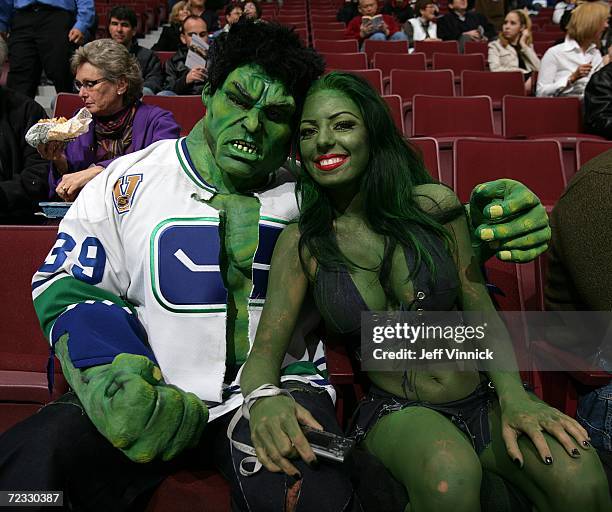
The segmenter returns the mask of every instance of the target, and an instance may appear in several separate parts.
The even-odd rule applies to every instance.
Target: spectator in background
[[[39,153],[52,163],[49,175],[49,187],[64,201],[73,201],[85,185],[104,170],[117,157],[140,150],[159,140],[179,137],[180,129],[171,113],[158,107],[141,103],[143,81],[137,61],[124,46],[110,39],[102,39],[93,41],[78,49],[71,61],[72,68],[76,75],[75,86],[85,106],[94,117],[88,132],[66,145],[57,141],[38,146]]]
[[[154,95],[162,89],[164,78],[160,61],[156,54],[152,50],[140,46],[135,38],[136,34],[137,20],[135,12],[128,8],[123,6],[114,6],[110,12],[109,17],[110,19],[108,29],[111,38],[115,41],[125,46],[128,50],[138,61],[144,81],[143,90],[143,95]]]
[[[497,40],[489,43],[488,50],[489,71],[519,71],[523,73],[525,78],[525,93],[530,94],[532,87],[532,72],[539,69],[540,61],[535,52],[532,44],[531,23],[529,15],[523,10],[513,10],[506,15],[502,29]]]
[[[95,9],[93,0],[1,0],[0,5],[0,37],[6,38],[6,32],[11,31],[8,43],[10,68],[7,84],[9,88],[19,91],[33,98],[35,97],[43,68],[46,75],[53,83],[57,92],[72,92],[72,76],[69,63],[73,47],[83,43],[85,34],[93,22]]]
[[[211,0],[189,0],[188,5],[192,15],[199,16],[205,21],[207,26],[211,33],[219,29],[219,21],[218,16],[215,10],[210,8],[209,4]]]
[[[243,13],[245,17],[250,20],[260,20],[262,15],[261,6],[256,2],[248,1],[243,4]]]
[[[47,164],[32,147],[25,142],[25,135],[29,128],[39,120],[47,117],[43,108],[32,99],[19,92],[0,86],[0,224],[29,224],[37,222],[34,214],[38,209],[38,202],[48,199]],[[0,38],[0,69],[6,59],[8,51],[6,43]]]
[[[556,24],[560,24],[563,16],[565,12],[573,10],[575,7],[576,0],[564,0],[555,4],[553,13],[552,18],[552,23]]]
[[[169,51],[176,52],[181,44],[180,37],[180,32],[182,23],[191,13],[188,1],[182,0],[176,3],[175,2],[169,17],[170,26],[164,26],[161,34],[156,44],[152,47],[152,51]]]
[[[365,22],[364,17],[373,17],[377,15],[378,7],[377,0],[359,0],[359,10],[360,16],[353,18],[346,28],[346,37],[357,39],[360,45],[367,39],[376,40],[407,40],[406,34],[400,30],[400,27],[392,16],[385,14],[381,14],[382,18],[382,24],[375,28],[373,24]]]
[[[163,95],[201,95],[203,89],[207,78],[206,69],[203,67],[195,67],[191,69],[186,66],[186,61],[189,48],[192,44],[192,37],[196,35],[208,43],[208,32],[206,24],[202,18],[198,16],[190,15],[183,22],[180,36],[182,45],[172,57],[166,62],[165,67],[166,79],[163,91],[158,94]]]
[[[223,28],[215,32],[211,37],[216,37],[222,33],[228,32],[231,26],[239,21],[243,14],[243,8],[241,4],[235,3],[229,3],[225,8],[224,14],[226,23]]]
[[[337,21],[344,22],[342,23],[348,24],[354,17],[358,16],[359,12],[358,7],[358,0],[345,0],[342,6],[338,11],[336,17]]]
[[[485,41],[494,39],[496,34],[493,25],[482,14],[472,11],[467,11],[467,0],[449,0],[448,4],[450,12],[438,19],[438,36],[443,40],[454,40],[458,41],[461,49],[466,41]]]
[[[408,0],[386,0],[381,10],[381,13],[386,14],[393,16],[398,23],[402,25],[411,18],[415,17],[415,13],[410,4]]]
[[[585,118],[585,127],[587,132],[607,138],[608,140],[612,140],[612,63],[609,63],[597,72],[593,74],[586,87],[584,96]]]
[[[537,96],[575,96],[582,97],[589,79],[602,63],[602,56],[598,48],[601,37],[608,26],[609,6],[598,2],[583,3],[574,10],[567,28],[567,35],[564,43],[549,48],[543,56],[537,83]],[[607,64],[610,56],[606,55],[602,64]]]
[[[411,47],[414,41],[428,40],[433,41],[438,41],[436,18],[436,13],[437,9],[432,0],[417,0],[415,6],[415,10],[419,13],[419,17],[410,19],[404,24],[403,29],[407,36]]]

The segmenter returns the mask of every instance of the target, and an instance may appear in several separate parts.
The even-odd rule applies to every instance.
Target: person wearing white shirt
[[[606,3],[590,2],[581,5],[574,10],[567,28],[567,35],[564,42],[549,49],[543,56],[537,83],[537,96],[574,96],[583,97],[585,88],[591,76],[601,65],[609,63],[609,56],[602,58],[598,45],[602,35],[608,26],[609,9]]]
[[[554,9],[552,16],[552,23],[556,24],[560,24],[562,18],[564,13],[568,10],[574,9],[575,0],[568,0],[566,1],[561,1],[555,4]]]
[[[434,41],[439,40],[437,36],[437,26],[435,22],[437,10],[437,7],[432,0],[418,0],[415,5],[415,10],[419,13],[419,17],[417,17],[407,20],[403,28],[411,45],[413,41],[430,40]]]

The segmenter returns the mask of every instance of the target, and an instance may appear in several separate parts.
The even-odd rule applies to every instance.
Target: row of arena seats
[[[448,184],[452,184],[452,160],[453,141],[458,137],[477,137],[515,139],[554,139],[560,142],[563,150],[564,177],[569,180],[580,166],[577,156],[576,144],[582,140],[604,140],[599,137],[583,133],[580,102],[576,97],[542,98],[506,95],[494,102],[490,96],[454,96],[452,74],[449,70],[425,71],[392,70],[391,75],[391,94],[382,96],[388,105],[396,125],[406,137],[434,137],[439,145],[441,179]],[[200,96],[144,96],[144,102],[157,105],[172,112],[182,129],[180,135],[186,135],[205,112]],[[60,93],[57,99],[54,116],[70,117],[83,104],[77,94]],[[473,87],[472,92],[481,92],[487,81],[483,80],[470,86],[470,77],[474,72],[464,71],[465,87]],[[381,81],[380,70],[361,70],[353,73],[362,74],[368,79]],[[421,87],[438,96],[423,95]],[[503,73],[484,73],[488,77]],[[372,78],[372,71],[377,75]]]
[[[56,360],[55,386],[53,396],[48,393],[46,383],[47,342],[43,339],[32,307],[30,285],[31,276],[44,259],[55,239],[57,226],[0,226],[0,263],[7,277],[0,282],[0,299],[11,307],[2,308],[0,318],[5,328],[0,349],[0,433],[33,413],[67,389]],[[230,508],[229,487],[217,471],[210,469],[190,469],[176,472],[167,478],[154,493],[146,512],[174,511],[178,512],[195,510],[205,503],[207,512],[228,512]],[[499,309],[507,311],[532,311],[542,309],[542,286],[545,269],[543,260],[521,265],[507,264],[494,259],[487,263],[488,281],[496,285],[501,292],[495,296]],[[569,414],[575,413],[577,387],[599,386],[609,376],[593,371],[570,372],[572,373],[524,371],[521,376],[533,386],[538,395]],[[330,338],[326,353],[331,380],[338,392],[337,411],[339,420],[345,424],[355,403],[363,393],[363,378],[343,349]],[[555,356],[568,357],[544,340],[528,341],[529,353],[519,355],[522,362]],[[584,364],[573,367],[585,368]]]

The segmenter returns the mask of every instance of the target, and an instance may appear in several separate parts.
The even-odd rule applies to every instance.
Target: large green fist
[[[208,409],[196,395],[164,383],[159,368],[146,357],[132,354],[118,354],[112,363],[81,370],[74,367],[68,352],[68,335],[66,334],[55,344],[55,351],[62,365],[64,375],[82,403],[90,419],[103,436],[135,462],[148,462],[156,458],[168,461],[185,449],[197,444],[208,419]]]
[[[547,214],[539,199],[531,190],[521,183],[510,179],[501,179],[476,186],[471,195],[469,214],[474,231],[472,239],[474,248],[480,251],[481,262],[483,262],[494,254],[501,260],[521,263],[531,261],[547,249],[551,234]]]

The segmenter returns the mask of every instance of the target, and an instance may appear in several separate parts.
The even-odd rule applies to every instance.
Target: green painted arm
[[[88,416],[102,435],[134,461],[145,463],[157,458],[167,461],[173,458],[185,449],[197,444],[208,419],[208,409],[196,395],[164,383],[159,368],[143,355],[119,354],[112,363],[81,370],[73,366],[68,350],[68,335],[63,335],[55,346],[55,352],[59,359],[66,379],[81,401]]]

